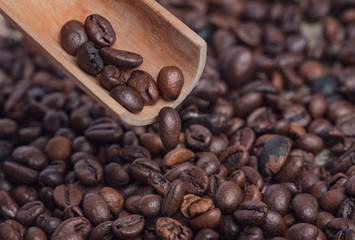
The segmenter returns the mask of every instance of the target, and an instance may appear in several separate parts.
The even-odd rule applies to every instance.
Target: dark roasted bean
[[[284,234],[285,237],[290,240],[309,240],[313,239],[326,240],[326,238],[323,232],[317,227],[308,223],[298,223],[288,228]]]
[[[118,86],[110,90],[110,96],[112,97],[125,108],[134,113],[140,112],[143,108],[144,104],[144,102],[142,98],[137,91],[129,87],[123,86]]]
[[[92,41],[99,47],[108,47],[113,45],[116,39],[115,31],[114,30],[111,25],[109,21],[103,17],[97,14],[93,14],[88,16],[85,20],[85,28],[91,41]]]
[[[262,226],[266,219],[266,218],[268,211],[266,204],[260,201],[254,200],[252,201],[248,201],[244,202],[239,206],[238,210],[234,211],[234,217],[237,223],[238,223],[242,225],[253,226]]]
[[[145,222],[144,217],[140,215],[134,214],[133,215],[129,215],[125,217],[119,218],[114,221],[112,225],[113,231],[115,235],[119,238],[121,238],[125,239],[135,237],[137,236],[143,231]]]
[[[126,81],[126,79],[124,75],[119,69],[112,65],[106,65],[101,72],[99,80],[102,86],[103,86],[108,90],[110,91],[112,88],[125,85]]]
[[[181,120],[179,115],[177,111],[174,109],[170,107],[165,107],[160,110],[159,115],[159,134],[163,144],[166,149],[171,149],[176,147],[179,142],[179,138],[181,130]]]
[[[152,76],[148,73],[141,70],[134,70],[136,71],[132,71],[130,76],[128,80],[127,81],[127,86],[130,87],[135,90],[139,93],[143,100],[145,105],[152,105],[156,103],[159,99],[159,93],[157,85],[154,80]]]
[[[92,75],[96,75],[101,72],[102,68],[103,69],[104,65],[103,61],[99,53],[99,50],[95,48],[94,43],[89,41],[87,42],[82,44],[77,50],[77,62],[80,68],[86,72]]]
[[[182,202],[185,194],[185,190],[184,185],[182,181],[178,179],[177,179],[172,182],[165,195],[162,204],[161,211],[162,215],[170,217],[174,215],[179,209]]]
[[[82,205],[84,214],[85,214],[92,223],[97,224],[102,223],[100,222],[108,221],[112,219],[112,216],[110,212],[110,209],[104,198],[98,194],[94,193],[88,193],[83,199],[83,203]]]
[[[165,100],[172,101],[176,100],[179,96],[182,88],[184,84],[184,77],[182,72],[178,67],[174,66],[169,66],[162,69],[161,69],[158,75],[157,80],[157,84],[159,91],[161,95]]]
[[[100,54],[102,58],[105,65],[113,65],[120,69],[130,69],[139,67],[143,62],[143,58],[139,54],[127,51],[114,49],[115,48],[105,47],[100,49]]]
[[[65,51],[72,55],[76,55],[77,49],[84,43],[88,41],[88,37],[85,30],[84,25],[79,21],[75,20],[71,20],[66,23],[62,27],[60,35],[60,39],[61,45]]]

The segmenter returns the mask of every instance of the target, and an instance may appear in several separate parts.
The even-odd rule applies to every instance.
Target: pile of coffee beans
[[[26,39],[0,38],[0,239],[13,240],[36,239],[111,240],[116,239],[251,240],[323,240],[328,239],[355,240],[355,70],[354,66],[355,32],[355,2],[347,0],[260,1],[253,0],[160,0],[161,3],[207,40],[209,46],[207,63],[203,75],[194,90],[177,109],[177,113],[168,108],[160,110],[160,122],[147,126],[130,126],[86,95],[59,71],[35,48]]]
[[[184,83],[184,77],[182,72],[177,66],[169,66],[162,68],[158,75],[157,83],[150,74],[142,70],[135,70],[131,72],[127,82],[123,71],[131,70],[140,66],[143,62],[143,57],[136,53],[128,51],[115,49],[111,47],[115,42],[116,38],[115,31],[110,22],[105,18],[97,14],[92,14],[87,17],[84,24],[76,20],[71,20],[64,24],[60,33],[60,41],[64,50],[70,54],[77,57],[78,66],[87,73],[94,76],[97,76],[102,86],[110,92],[111,97],[128,110],[134,113],[142,111],[144,105],[153,105],[159,100],[160,96],[167,101],[175,101],[179,96]]]

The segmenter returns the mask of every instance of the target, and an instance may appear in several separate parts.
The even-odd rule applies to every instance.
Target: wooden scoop
[[[45,52],[55,65],[71,78],[79,87],[96,100],[116,114],[124,121],[132,125],[146,125],[154,122],[161,108],[168,106],[175,107],[183,101],[197,83],[205,66],[207,47],[205,41],[160,5],[154,0],[0,0],[0,12],[23,33]],[[61,27],[68,21],[74,19],[83,22],[87,16],[94,13],[101,15],[108,19],[115,30],[117,39],[113,47],[119,49],[135,52],[143,56],[144,62],[139,68],[148,72],[156,79],[161,68],[173,65],[181,69],[185,78],[185,82],[179,98],[175,101],[171,102],[166,101],[161,98],[155,105],[147,106],[138,114],[133,114],[123,107],[110,96],[108,91],[103,88],[96,78],[87,74],[79,68],[74,57],[65,52],[59,41]],[[127,78],[130,72],[125,72]]]

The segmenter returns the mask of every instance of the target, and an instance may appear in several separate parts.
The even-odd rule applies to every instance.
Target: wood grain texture
[[[41,48],[52,61],[57,66],[81,88],[89,95],[116,114],[120,116],[122,120],[132,125],[146,125],[154,122],[161,108],[167,106],[176,107],[190,92],[199,80],[205,64],[207,47],[205,41],[175,17],[162,7],[154,0],[0,0],[0,12],[22,32]],[[109,92],[101,87],[97,79],[83,72],[76,64],[76,58],[69,55],[62,48],[59,41],[60,28],[68,21],[74,19],[83,22],[87,16],[94,13],[100,14],[110,21],[115,30],[117,38],[114,48],[137,52],[143,56],[145,62],[138,68],[148,72],[156,79],[160,69],[166,66],[175,65],[181,69],[186,80],[180,96],[175,102],[168,102],[162,99],[152,106],[145,106],[142,112],[135,114],[129,112],[109,96]],[[130,72],[125,72],[126,78]]]

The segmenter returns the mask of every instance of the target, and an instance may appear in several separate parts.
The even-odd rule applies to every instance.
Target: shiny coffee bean
[[[260,201],[255,200],[253,201],[248,201],[244,202],[239,206],[238,210],[234,211],[234,217],[237,223],[242,224],[240,225],[257,226],[262,226],[266,219],[266,218],[268,211],[266,204]]]
[[[297,223],[286,230],[284,234],[285,237],[290,240],[309,240],[313,239],[326,240],[326,238],[323,232],[317,227],[311,224],[307,223]]]
[[[64,185],[64,184],[55,188],[53,192],[53,197],[56,204],[59,208],[64,209],[69,206],[81,205],[80,204],[83,198],[82,192],[80,188],[76,185],[74,184],[70,184]]]
[[[162,203],[161,212],[162,215],[170,217],[174,215],[179,209],[184,197],[185,193],[185,189],[184,184],[181,180],[177,179],[172,182],[165,195]]]
[[[134,70],[136,71],[132,71],[130,76],[128,80],[127,81],[127,86],[130,87],[135,90],[140,94],[143,99],[144,103],[144,105],[152,105],[156,103],[159,99],[159,93],[157,85],[154,80],[152,76],[148,73],[141,70]]]
[[[266,190],[263,195],[263,202],[265,202],[269,209],[274,211],[277,212],[283,216],[287,213],[290,205],[291,199],[291,195],[289,191],[284,185],[278,184],[271,184]]]
[[[26,236],[26,240],[46,240],[47,238],[46,234],[39,228],[37,227],[30,227],[27,231]]]
[[[192,228],[197,230],[205,228],[215,228],[220,223],[222,215],[221,210],[218,208],[213,208],[200,215],[194,217],[189,220],[189,224]]]
[[[199,215],[206,212],[210,209],[214,208],[214,205],[212,199],[206,198],[202,198],[198,196],[192,194],[189,194],[185,195],[181,204],[181,211],[184,216],[188,218],[195,217],[193,216]]]
[[[137,91],[129,87],[123,86],[118,86],[110,90],[110,96],[112,97],[125,108],[134,113],[140,112],[143,109],[144,103],[142,98]]]
[[[42,170],[48,163],[47,157],[44,154],[44,153],[37,148],[29,146],[21,146],[14,149],[11,156],[13,160],[19,163],[27,166],[33,169],[38,170]]]
[[[287,227],[287,226],[282,216],[278,213],[271,210],[268,210],[267,216],[262,228],[263,230],[263,234],[267,237],[269,237],[282,236],[285,231],[286,231]]]
[[[145,223],[145,220],[143,216],[136,214],[132,214],[134,215],[128,215],[128,216],[116,219],[113,223],[112,226],[113,231],[116,237],[123,239],[132,238],[137,236],[143,231]]]
[[[235,145],[228,147],[220,156],[220,161],[222,164],[226,166],[229,171],[233,171],[240,168],[240,167],[244,166],[248,163],[249,159],[249,154],[246,150],[244,146],[240,145]]]
[[[88,41],[88,37],[85,30],[84,25],[79,21],[75,20],[71,20],[66,23],[65,23],[61,29],[60,35],[60,39],[61,45],[65,51],[72,55],[76,55],[77,49],[84,43]]]
[[[160,217],[162,218],[158,218],[155,225],[156,231],[157,236],[161,239],[165,240],[172,239],[191,240],[193,235],[192,230],[189,228],[183,225],[178,221],[174,219],[167,217]]]
[[[301,220],[303,222],[311,223],[315,223],[317,215],[318,207],[318,202],[316,198],[309,194],[305,193],[300,193],[295,196],[292,200],[291,204],[293,212],[297,218]]]
[[[5,220],[4,222],[0,223],[0,239],[13,240],[25,240],[26,233],[26,229],[23,225],[18,222],[14,220]]]
[[[148,181],[149,185],[153,187],[158,193],[165,195],[167,192],[171,184],[161,173],[155,172],[151,172],[148,177]]]
[[[16,220],[22,224],[26,226],[33,226],[38,216],[45,211],[45,207],[43,203],[39,201],[34,201],[27,203],[20,208],[17,212],[16,216]]]
[[[172,101],[176,100],[179,96],[182,88],[184,84],[184,77],[182,72],[178,67],[174,66],[169,66],[161,69],[158,75],[157,80],[157,84],[159,91],[161,95],[165,100]]]
[[[17,204],[10,196],[6,191],[2,190],[0,190],[0,205],[2,206],[0,209],[0,217],[3,219],[14,219],[16,215],[19,208]]]
[[[91,232],[89,236],[89,240],[111,240],[115,239],[115,235],[114,235],[112,227],[113,223],[112,221],[106,221],[97,225]]]
[[[126,81],[126,79],[124,75],[119,69],[112,65],[106,65],[101,72],[99,79],[100,82],[102,86],[109,90],[109,91],[115,87],[125,85]]]
[[[108,47],[113,45],[116,39],[115,31],[114,30],[109,21],[105,18],[97,14],[93,14],[88,16],[85,20],[85,28],[87,33],[90,40],[95,43],[96,46],[101,47]]]
[[[137,205],[137,208],[140,214],[147,218],[153,218],[159,216],[161,211],[162,203],[163,200],[161,196],[156,194],[147,194],[140,199]]]
[[[143,58],[139,54],[127,51],[114,49],[115,48],[106,47],[104,47],[100,49],[100,54],[102,58],[105,65],[113,65],[117,67],[119,69],[125,70],[139,67],[143,62]]]
[[[92,227],[90,222],[88,219],[81,217],[75,217],[66,220],[61,223],[56,229],[53,234],[52,233],[51,239],[55,240],[68,239],[80,239],[80,237],[85,240],[91,231]]]
[[[180,174],[179,179],[184,183],[185,187],[186,193],[189,193],[194,194],[199,196],[203,194],[207,189],[209,180],[208,176],[201,168],[194,166],[190,167],[189,167],[184,171]]]
[[[174,109],[170,107],[165,107],[160,110],[158,124],[159,122],[159,134],[165,148],[168,149],[172,149],[176,147],[179,142],[179,138],[181,130],[181,120],[179,115],[177,111]]]
[[[104,172],[100,164],[96,161],[92,159],[83,159],[74,164],[74,170],[78,179],[84,184],[88,186],[93,186],[98,184],[102,182]]]
[[[214,200],[216,205],[222,212],[226,214],[230,214],[234,212],[239,206],[243,200],[243,195],[241,190],[238,184],[232,181],[226,181],[220,185],[217,190],[217,191],[214,196]]]
[[[94,224],[98,224],[103,222],[106,221],[112,220],[112,216],[110,210],[110,209],[104,198],[98,194],[94,193],[88,193],[83,199],[83,203],[82,205],[83,211],[86,217]]]
[[[272,176],[280,170],[284,164],[291,148],[291,143],[289,139],[282,136],[272,138],[269,142],[268,141],[264,147],[263,151],[260,156],[258,164],[258,168],[261,173],[265,176]]]
[[[101,72],[102,68],[103,69],[104,65],[103,61],[99,53],[99,50],[95,48],[94,43],[89,41],[80,46],[77,50],[77,62],[80,68],[84,71],[91,75],[96,75]]]

